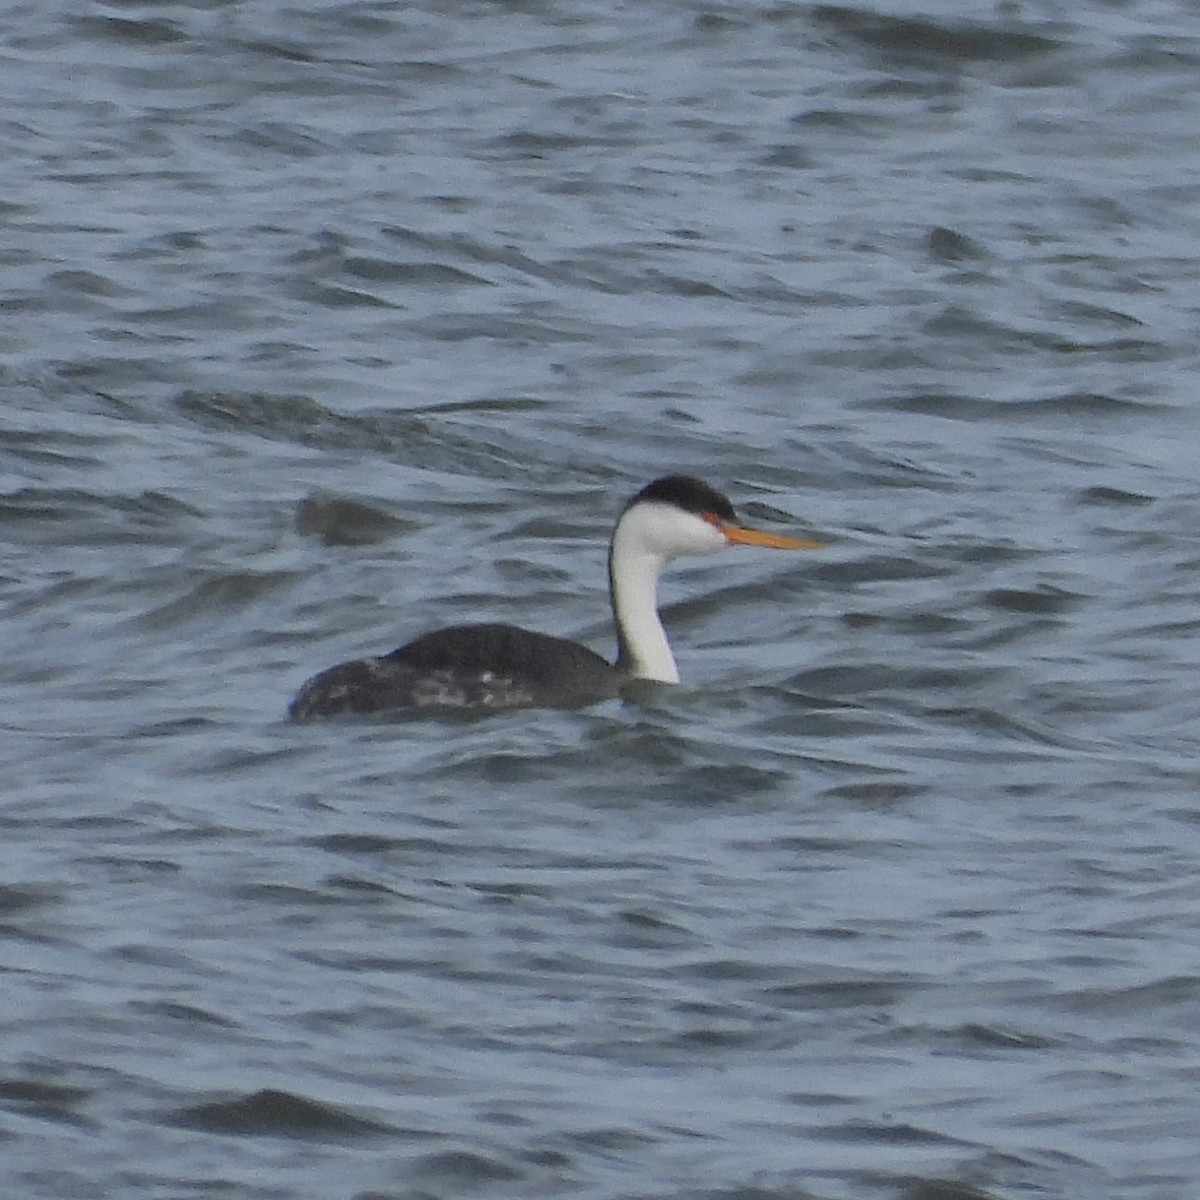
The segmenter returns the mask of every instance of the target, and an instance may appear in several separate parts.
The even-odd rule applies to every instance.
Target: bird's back
[[[576,643],[502,624],[456,626],[424,635],[382,657],[351,661],[333,667],[308,680],[289,707],[291,719],[300,720],[323,716],[380,713],[392,710],[442,708],[490,710],[531,706],[574,707],[616,695],[622,678],[617,669],[589,649]]]

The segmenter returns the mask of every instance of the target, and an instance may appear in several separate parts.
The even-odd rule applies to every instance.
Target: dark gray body
[[[442,708],[491,710],[532,706],[577,707],[617,695],[625,675],[599,655],[577,643],[502,624],[461,625],[425,635],[382,657],[348,661],[323,671],[304,684],[288,709],[292,720],[341,715],[364,715],[392,710]]]

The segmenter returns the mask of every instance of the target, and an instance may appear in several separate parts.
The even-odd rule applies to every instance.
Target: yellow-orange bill
[[[825,549],[825,543],[813,540],[804,540],[724,523],[719,527],[730,543],[781,549]]]

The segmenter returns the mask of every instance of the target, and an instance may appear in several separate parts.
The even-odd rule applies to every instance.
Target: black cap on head
[[[733,506],[728,498],[705,483],[692,477],[681,475],[669,475],[655,480],[638,492],[629,503],[628,507],[644,502],[654,502],[673,505],[685,511],[699,515],[710,513],[725,521],[735,521],[736,516]]]

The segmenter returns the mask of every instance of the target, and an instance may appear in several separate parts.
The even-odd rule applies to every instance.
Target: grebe
[[[651,482],[629,501],[613,529],[608,560],[610,595],[619,649],[615,665],[581,644],[503,624],[460,625],[424,635],[382,657],[345,662],[323,671],[304,684],[288,709],[292,720],[426,708],[493,709],[534,706],[574,707],[617,695],[625,684],[638,679],[676,685],[680,675],[657,610],[657,580],[665,565],[680,555],[712,553],[734,543],[781,549],[819,549],[822,544],[740,526],[730,499],[701,481],[676,474]]]

